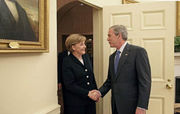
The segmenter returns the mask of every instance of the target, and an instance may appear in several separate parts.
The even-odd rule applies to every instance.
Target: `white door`
[[[174,110],[174,48],[175,24],[175,2],[154,2],[150,3],[143,3],[129,4],[125,4],[118,6],[111,6],[103,7],[102,14],[102,24],[103,28],[102,33],[103,33],[101,41],[102,43],[103,52],[101,57],[102,61],[103,77],[103,82],[107,78],[108,64],[109,56],[114,50],[109,47],[107,40],[107,36],[108,28],[112,25],[116,24],[120,24],[124,25],[128,28],[129,38],[128,42],[132,44],[138,45],[143,47],[147,50],[149,57],[151,66],[152,74],[152,87],[151,91],[149,109],[147,114],[173,114]],[[103,114],[111,114],[110,92],[103,100]]]

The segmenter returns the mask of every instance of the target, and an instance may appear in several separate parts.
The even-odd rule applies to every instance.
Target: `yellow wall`
[[[47,113],[52,114],[58,113],[54,111],[58,111],[59,107],[57,104],[57,84],[56,86],[57,80],[57,49],[56,20],[56,0],[48,0],[50,1],[49,26],[50,24],[49,33],[49,53],[30,53],[8,54],[0,54],[0,114],[43,114]]]

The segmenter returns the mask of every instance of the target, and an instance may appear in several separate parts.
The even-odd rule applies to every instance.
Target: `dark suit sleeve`
[[[110,68],[110,60],[109,58],[109,63],[108,74],[107,78],[103,85],[99,88],[99,90],[101,93],[101,94],[103,98],[106,94],[111,88],[111,81]]]
[[[150,97],[151,83],[151,72],[148,56],[146,50],[142,48],[140,48],[137,50],[136,63],[136,67],[138,79],[138,106],[139,107],[143,108],[148,109],[149,97]]]
[[[69,60],[70,59],[65,58],[63,61],[63,68],[62,66],[63,70],[62,68],[63,73],[62,77],[65,89],[66,89],[71,92],[76,94],[82,97],[87,97],[89,92],[89,91],[79,86],[78,85],[74,75],[71,67],[72,65]]]

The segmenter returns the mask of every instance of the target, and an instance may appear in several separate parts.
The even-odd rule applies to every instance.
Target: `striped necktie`
[[[117,73],[118,63],[119,63],[120,55],[121,52],[119,50],[117,52],[116,50],[116,55],[115,58],[114,63],[115,75]]]

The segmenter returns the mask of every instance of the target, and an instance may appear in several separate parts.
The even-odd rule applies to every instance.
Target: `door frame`
[[[107,73],[106,68],[105,70],[103,66],[104,60],[103,55],[104,57],[103,51],[102,51],[104,47],[103,44],[103,37],[104,39],[103,32],[103,25],[102,12],[102,7],[95,3],[91,3],[84,0],[77,0],[87,5],[92,7],[93,9],[93,65],[94,63],[93,68],[96,80],[98,87],[98,88],[102,85],[105,80],[105,79],[102,78],[107,74],[103,72],[106,71]],[[111,103],[110,102],[110,98],[109,101],[108,99],[109,103],[104,103],[108,100],[102,100],[105,98],[101,99],[100,100],[96,105],[97,109],[96,107],[97,114],[105,114],[102,112],[108,112],[111,110],[108,108],[104,108],[105,106],[103,105]]]

